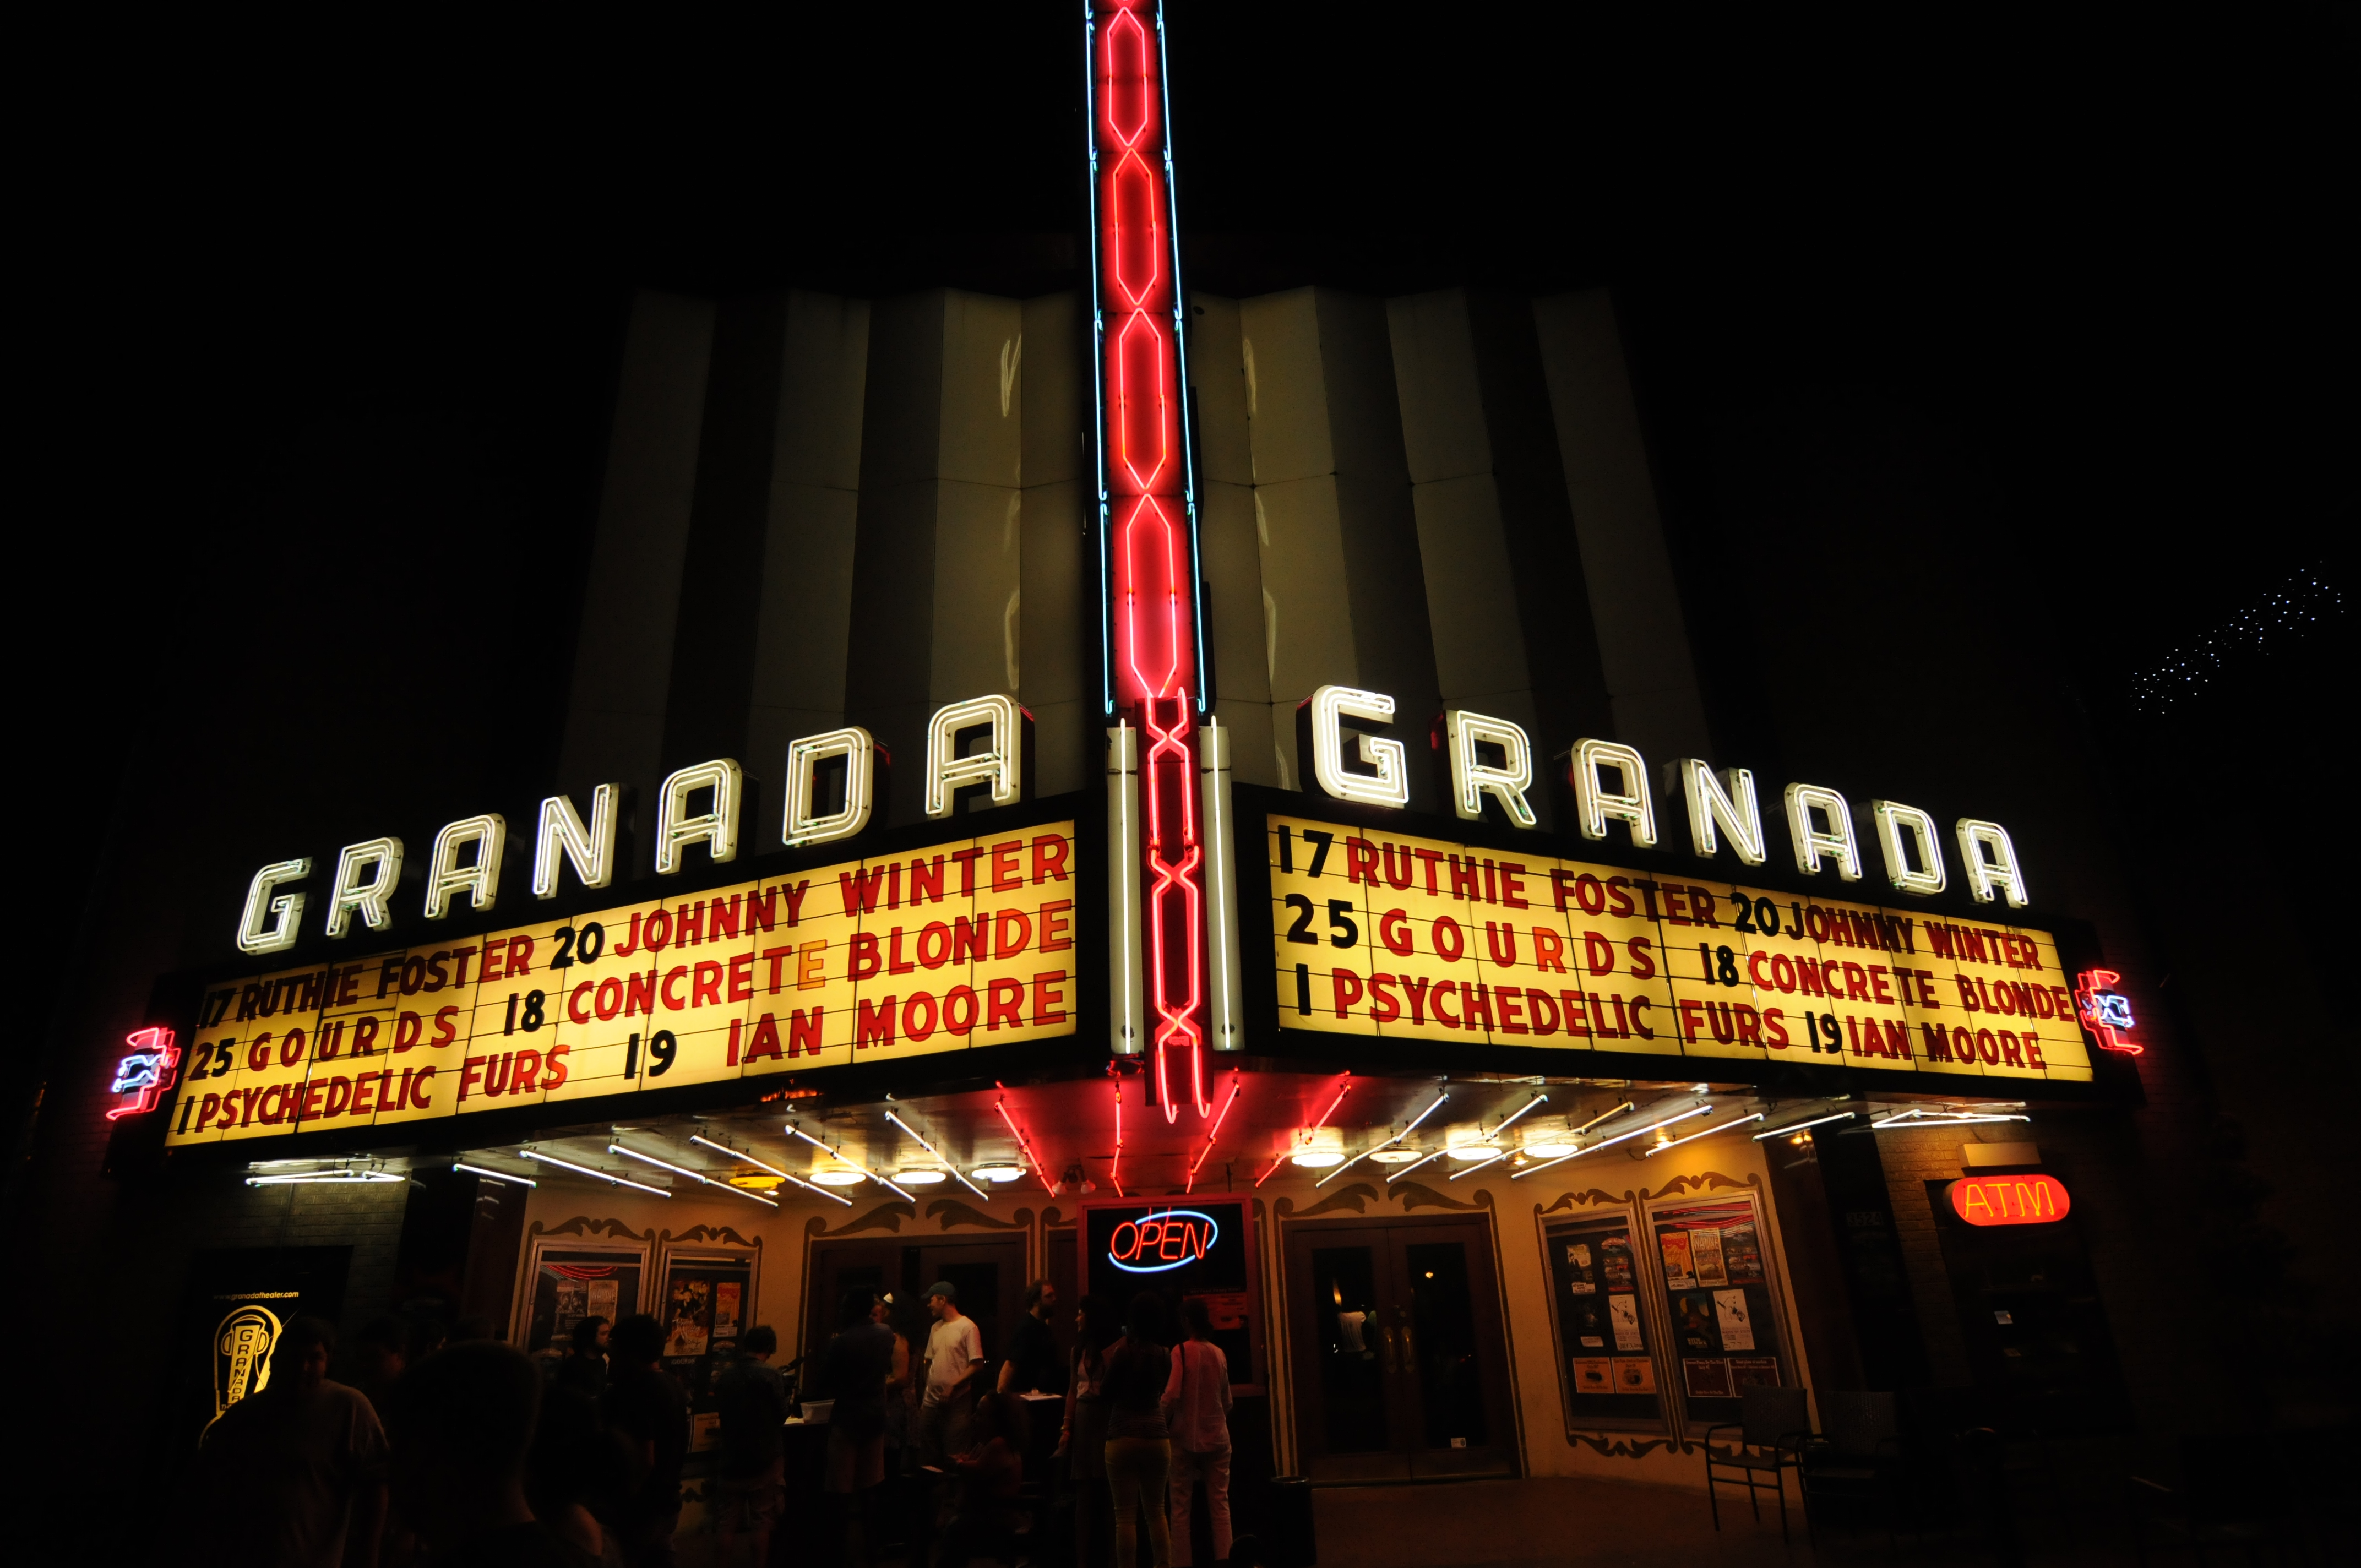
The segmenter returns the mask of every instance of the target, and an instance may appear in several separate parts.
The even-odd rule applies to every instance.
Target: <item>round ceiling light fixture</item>
[[[1448,1150],[1448,1157],[1455,1161],[1469,1162],[1490,1159],[1501,1152],[1497,1144],[1488,1143],[1466,1143],[1453,1146]]]
[[[895,1172],[895,1181],[906,1186],[930,1186],[942,1183],[948,1179],[947,1173],[939,1168],[902,1168]]]
[[[1025,1168],[1021,1165],[1011,1163],[988,1163],[973,1168],[971,1174],[975,1178],[997,1183],[1005,1183],[1019,1179],[1025,1173]]]
[[[1401,1165],[1414,1163],[1426,1157],[1418,1150],[1398,1146],[1394,1146],[1372,1152],[1367,1157],[1374,1162],[1385,1165]]]
[[[866,1179],[861,1171],[843,1168],[830,1168],[814,1171],[808,1179],[816,1184],[826,1187],[847,1187],[858,1184]]]
[[[1522,1146],[1522,1154],[1536,1159],[1551,1159],[1569,1157],[1578,1152],[1580,1146],[1561,1135],[1553,1135],[1539,1141],[1528,1142]]]
[[[1290,1157],[1291,1163],[1299,1167],[1312,1168],[1327,1168],[1342,1164],[1345,1157],[1340,1151],[1320,1148],[1308,1148],[1296,1153]]]

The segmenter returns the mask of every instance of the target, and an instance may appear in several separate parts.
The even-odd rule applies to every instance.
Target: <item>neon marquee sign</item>
[[[2128,999],[2112,989],[2122,978],[2117,971],[2093,968],[2078,975],[2075,994],[2077,1008],[2082,1022],[2103,1048],[2128,1055],[2144,1054],[2144,1047],[2128,1038],[2136,1022]]]
[[[1146,743],[1138,763],[1144,808],[1147,989],[1153,1012],[1158,1098],[1170,1122],[1185,1097],[1202,1117],[1212,1114],[1204,1077],[1204,850],[1197,817],[1199,719],[1207,711],[1191,465],[1180,391],[1185,380],[1184,300],[1179,288],[1160,10],[1153,0],[1101,0],[1088,16],[1094,314],[1100,392],[1098,471],[1102,591],[1107,609],[1102,660],[1105,714],[1137,718]],[[1169,1064],[1174,1051],[1184,1056],[1189,1090],[1177,1099]]]
[[[1220,1237],[1219,1224],[1211,1215],[1200,1211],[1169,1210],[1118,1223],[1109,1239],[1108,1260],[1120,1269],[1136,1274],[1165,1273],[1203,1260]]]
[[[119,1060],[107,1092],[126,1097],[126,1101],[105,1113],[108,1121],[154,1111],[163,1093],[174,1086],[181,1053],[175,1044],[175,1032],[168,1027],[153,1026],[137,1031],[125,1037],[129,1052]]]

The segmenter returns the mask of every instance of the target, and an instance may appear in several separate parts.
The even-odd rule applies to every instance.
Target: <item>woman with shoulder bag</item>
[[[1170,1384],[1172,1355],[1157,1337],[1165,1315],[1160,1298],[1144,1291],[1136,1298],[1126,1319],[1125,1335],[1107,1357],[1104,1387],[1108,1409],[1105,1467],[1115,1514],[1117,1568],[1131,1568],[1136,1560],[1138,1510],[1145,1508],[1152,1568],[1170,1568],[1170,1554],[1165,1495],[1171,1449],[1162,1410],[1162,1394]]]
[[[1190,1568],[1191,1554],[1191,1497],[1193,1485],[1202,1481],[1205,1488],[1216,1563],[1227,1563],[1233,1541],[1228,1493],[1232,1453],[1225,1417],[1232,1406],[1231,1381],[1224,1351],[1211,1342],[1210,1310],[1202,1299],[1185,1299],[1180,1309],[1190,1335],[1173,1353],[1171,1373],[1161,1401],[1172,1444],[1170,1503],[1172,1568]]]

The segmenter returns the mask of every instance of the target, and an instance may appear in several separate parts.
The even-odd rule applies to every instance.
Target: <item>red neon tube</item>
[[[1100,387],[1101,569],[1109,601],[1104,665],[1107,713],[1134,713],[1148,742],[1142,761],[1148,1001],[1153,1009],[1157,1093],[1169,1122],[1178,1117],[1171,1059],[1178,1054],[1198,1114],[1210,1113],[1204,1077],[1203,855],[1197,819],[1197,713],[1206,700],[1199,656],[1195,518],[1181,402],[1184,355],[1172,216],[1161,16],[1155,0],[1100,0],[1089,20],[1095,315]]]
[[[1231,1089],[1215,1118],[1204,1146],[1189,1167],[1184,1186],[1184,1193],[1193,1192],[1193,1183],[1198,1171],[1215,1146],[1221,1128],[1241,1091],[1241,1075],[1238,1069],[1233,1069]],[[1118,1152],[1120,1148],[1120,1139],[1118,1135]]]
[[[1350,1091],[1349,1072],[1344,1078],[1336,1093],[1320,1117],[1301,1132],[1314,1131],[1325,1125]],[[1282,1153],[1257,1177],[1254,1185],[1257,1188],[1290,1157],[1290,1153]]]

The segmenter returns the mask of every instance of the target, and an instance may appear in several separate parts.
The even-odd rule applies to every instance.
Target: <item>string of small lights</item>
[[[2212,684],[2246,658],[2264,655],[2317,631],[2343,616],[2342,591],[2313,568],[2306,568],[2193,643],[2171,651],[2159,664],[2134,674],[2129,691],[2134,710],[2149,718],[2166,716],[2176,704],[2201,696]]]

